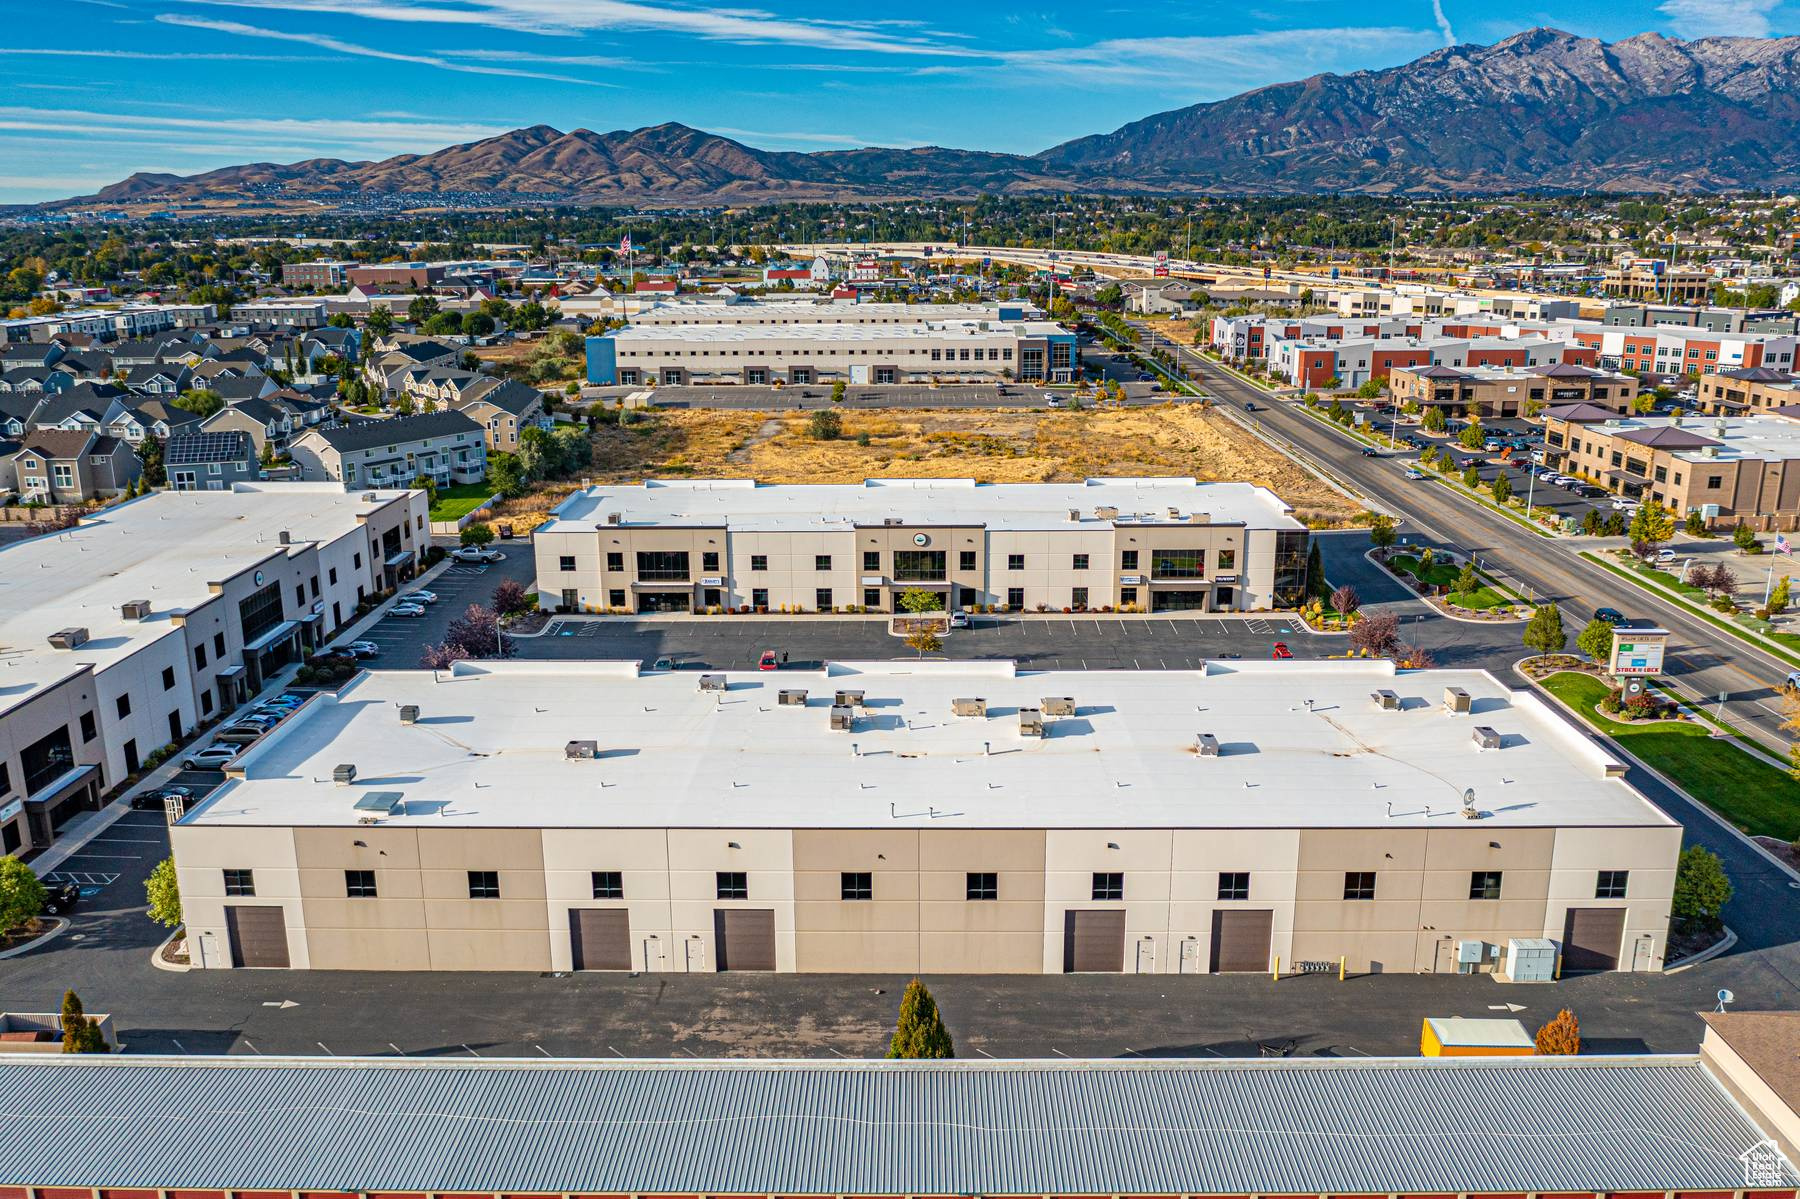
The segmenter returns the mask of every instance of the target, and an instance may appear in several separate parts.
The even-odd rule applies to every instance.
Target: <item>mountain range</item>
[[[1268,193],[1489,193],[1527,189],[1649,191],[1787,188],[1800,184],[1800,37],[1673,39],[1649,32],[1613,44],[1539,27],[1488,45],[1452,45],[1390,69],[1316,76],[1153,115],[1108,133],[1081,137],[1031,156],[930,147],[804,153],[767,151],[675,123],[607,134],[537,125],[464,145],[370,162],[316,159],[290,164],[255,163],[186,176],[144,173],[57,206],[311,197],[347,193],[473,193],[577,203],[749,203],[804,199],[881,198],[1057,191]]]

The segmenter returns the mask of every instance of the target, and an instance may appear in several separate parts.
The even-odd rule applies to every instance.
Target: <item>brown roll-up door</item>
[[[1064,972],[1122,972],[1124,964],[1125,916],[1124,910],[1069,910],[1065,915]]]
[[[1564,974],[1616,970],[1626,912],[1624,908],[1592,909],[1568,909],[1565,922],[1562,969]]]
[[[225,913],[232,966],[285,968],[290,965],[284,909],[278,906],[227,906]]]
[[[628,910],[623,909],[571,909],[569,913],[573,970],[630,970],[632,966]]]
[[[716,909],[715,914],[715,955],[718,971],[772,971],[776,969],[774,914],[772,910],[734,909]]]
[[[1270,968],[1272,929],[1272,910],[1237,910],[1217,910],[1213,913],[1210,970],[1215,973],[1226,972],[1267,972]]]

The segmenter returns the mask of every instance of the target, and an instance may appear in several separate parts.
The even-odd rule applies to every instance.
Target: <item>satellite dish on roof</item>
[[[1735,1000],[1735,995],[1731,990],[1722,988],[1717,993],[1717,997],[1718,1005],[1714,1011],[1721,1013],[1726,1012],[1726,1005]]]

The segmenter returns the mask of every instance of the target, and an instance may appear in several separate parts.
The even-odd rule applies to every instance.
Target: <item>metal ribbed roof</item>
[[[801,1194],[1292,1193],[1742,1189],[1741,1154],[1763,1137],[1693,1057],[1587,1059],[980,1063],[439,1061],[121,1057],[0,1063],[0,1184],[239,1189]]]

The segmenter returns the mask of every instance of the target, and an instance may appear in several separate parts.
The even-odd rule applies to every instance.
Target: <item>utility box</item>
[[[987,713],[987,703],[984,698],[973,697],[952,699],[952,710],[954,716],[984,718]]]
[[[1505,981],[1519,983],[1545,983],[1554,981],[1558,951],[1556,942],[1548,938],[1513,938],[1508,941],[1501,967],[1495,976]]]
[[[1028,737],[1043,737],[1045,728],[1043,715],[1040,709],[1034,708],[1021,707],[1018,712],[1020,735]]]
[[[854,709],[846,705],[834,705],[830,711],[830,728],[835,731],[851,731],[854,723]]]
[[[575,761],[582,760],[595,760],[600,755],[597,740],[569,740],[565,746],[565,760]]]
[[[834,696],[834,706],[845,707],[864,707],[864,690],[837,690]]]
[[[1479,748],[1485,750],[1493,750],[1500,749],[1503,743],[1501,734],[1489,726],[1478,726],[1473,729],[1472,739]]]
[[[1420,1053],[1425,1057],[1467,1057],[1532,1056],[1536,1054],[1536,1042],[1517,1019],[1478,1019],[1451,1017],[1447,1018],[1426,1018],[1423,1022]]]
[[[1444,696],[1444,707],[1447,713],[1454,715],[1472,713],[1472,699],[1468,692],[1460,687],[1447,687]]]
[[[1371,698],[1376,707],[1385,711],[1397,711],[1401,709],[1401,701],[1397,693],[1388,689],[1382,689],[1371,693]]]
[[[402,705],[399,709],[399,720],[402,725],[413,725],[418,722],[420,715],[420,709],[418,705]]]
[[[779,691],[778,696],[778,705],[783,706],[806,706],[808,693],[805,689],[786,688]]]
[[[1041,710],[1046,716],[1063,717],[1072,717],[1076,715],[1076,703],[1072,696],[1044,697],[1041,701]]]
[[[1216,735],[1208,733],[1201,733],[1196,736],[1196,751],[1199,757],[1216,758],[1220,756],[1220,745]]]

